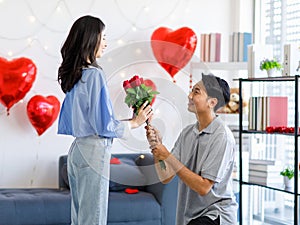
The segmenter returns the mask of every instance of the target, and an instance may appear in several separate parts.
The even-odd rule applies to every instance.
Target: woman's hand
[[[131,128],[136,128],[140,126],[146,122],[147,120],[153,116],[153,111],[151,107],[151,105],[148,105],[148,101],[146,101],[139,110],[138,113],[138,115],[134,117],[129,121],[131,126]]]

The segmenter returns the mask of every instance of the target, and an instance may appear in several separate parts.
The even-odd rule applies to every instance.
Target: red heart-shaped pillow
[[[50,96],[44,97],[40,95],[36,95],[30,99],[27,105],[27,114],[30,121],[33,126],[36,130],[38,134],[39,135],[43,134],[53,123],[57,118],[60,110],[60,103],[58,99],[54,96]]]
[[[117,158],[113,158],[110,160],[110,164],[121,164],[121,161]]]
[[[7,109],[7,113],[13,105],[19,101],[24,98],[24,97],[31,88],[34,81],[35,81],[37,68],[33,62],[29,59],[24,57],[15,59],[10,61],[0,57],[0,101]]]
[[[197,42],[197,37],[193,30],[187,27],[183,27],[173,31],[172,29],[164,27],[160,27],[154,31],[151,37],[151,46],[155,57],[160,65],[169,73],[172,78],[174,78],[175,74],[187,64],[193,55],[196,48]]]
[[[139,192],[139,190],[137,189],[130,188],[126,188],[125,191],[127,194],[135,194]]]

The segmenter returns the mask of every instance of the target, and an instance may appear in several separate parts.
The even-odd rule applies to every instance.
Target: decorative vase
[[[275,77],[277,73],[276,68],[272,68],[272,69],[267,70],[268,77]]]
[[[292,183],[293,179],[294,178],[290,179],[286,176],[284,176],[284,184],[286,189],[289,189],[293,187],[293,181]]]

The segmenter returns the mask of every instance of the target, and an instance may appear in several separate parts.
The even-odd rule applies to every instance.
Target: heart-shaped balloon
[[[145,85],[151,87],[153,91],[157,91],[157,88],[155,84],[152,80],[148,79],[145,79],[144,82]],[[153,104],[156,98],[156,95],[155,95],[152,100],[150,104],[150,105],[154,105]]]
[[[179,70],[180,70],[189,62],[195,51],[197,43],[197,37],[194,31],[187,27],[183,27],[173,31],[172,29],[164,27],[160,27],[154,31],[151,37],[151,46],[155,57],[158,62],[169,74],[173,78]]]
[[[13,105],[19,101],[24,98],[24,97],[31,88],[34,81],[35,81],[37,68],[33,61],[29,59],[24,57],[11,60],[7,60],[0,57],[0,102],[7,108],[7,112],[9,115],[9,110]]]
[[[33,126],[36,130],[38,134],[39,135],[43,134],[54,122],[57,118],[60,110],[60,103],[58,99],[54,96],[50,96],[44,97],[40,95],[34,95],[29,101],[27,105],[27,114],[30,121]]]

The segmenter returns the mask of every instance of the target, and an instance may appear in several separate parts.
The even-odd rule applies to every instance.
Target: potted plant
[[[282,66],[280,62],[279,62],[275,59],[263,59],[260,63],[260,70],[266,70],[268,74],[269,78],[270,77],[275,73],[273,72],[280,71],[282,67]]]
[[[287,167],[283,169],[280,173],[280,176],[281,174],[284,178],[284,184],[286,188],[291,188],[292,186],[292,179],[294,176],[294,169],[291,168],[291,167]]]

